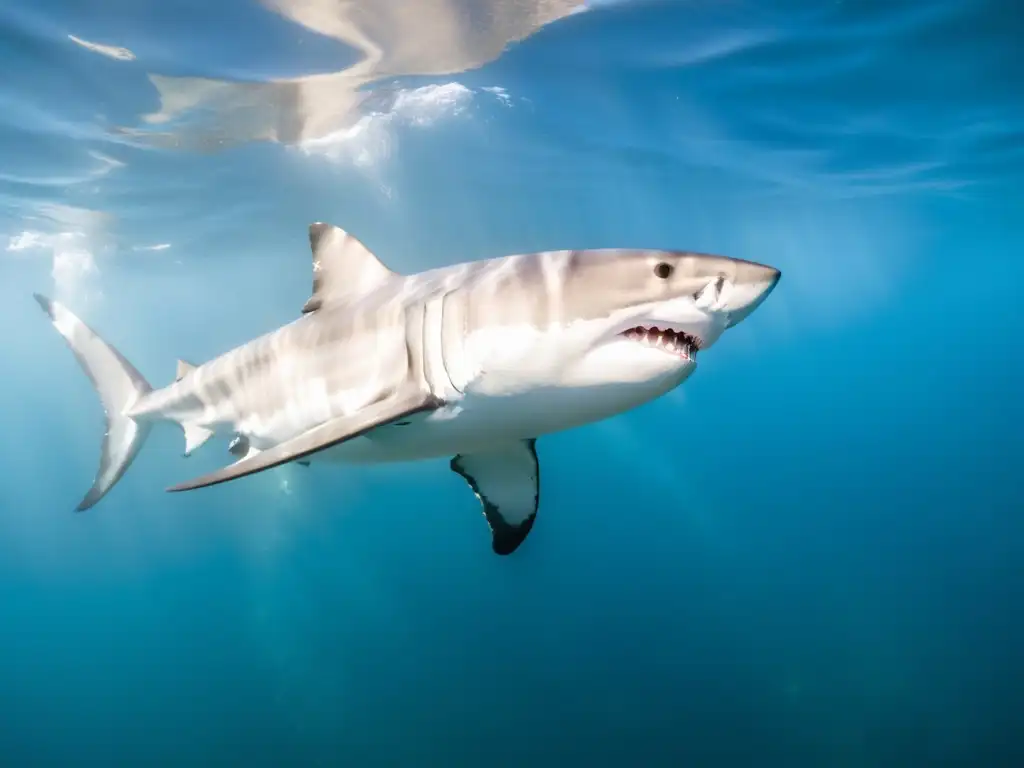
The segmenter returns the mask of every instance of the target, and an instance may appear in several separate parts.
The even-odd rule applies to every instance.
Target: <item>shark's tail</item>
[[[119,481],[134,459],[149,433],[150,424],[136,421],[124,414],[141,396],[151,391],[151,387],[134,367],[112,347],[107,344],[91,329],[61,304],[35,293],[35,299],[49,316],[57,330],[65,339],[97,391],[106,413],[106,429],[99,468],[93,484],[76,510],[83,511],[93,506]]]

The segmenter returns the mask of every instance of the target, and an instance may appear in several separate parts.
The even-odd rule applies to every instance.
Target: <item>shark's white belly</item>
[[[619,384],[579,387],[554,386],[505,396],[488,396],[469,394],[440,410],[424,416],[417,416],[382,427],[309,457],[313,462],[377,463],[407,461],[467,454],[501,442],[533,438],[608,418],[656,397],[676,385],[679,381],[663,381],[643,386]]]
[[[532,394],[512,402],[497,402],[492,398],[467,397],[426,416],[417,416],[375,429],[366,435],[346,442],[309,457],[313,461],[361,463],[377,463],[415,460],[449,456],[466,453],[504,441],[523,439],[585,423],[590,420],[584,414],[564,412],[561,417],[550,412],[550,401]]]

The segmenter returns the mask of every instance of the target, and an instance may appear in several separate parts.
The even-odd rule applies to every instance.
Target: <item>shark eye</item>
[[[654,268],[654,274],[661,279],[668,279],[674,271],[674,267],[670,264],[666,262],[659,262]]]

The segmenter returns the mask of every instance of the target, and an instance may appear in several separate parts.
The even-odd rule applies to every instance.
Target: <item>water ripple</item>
[[[581,193],[549,164],[573,165],[579,183],[620,166],[663,186],[682,178],[704,179],[705,196],[730,185],[735,196],[765,198],[783,195],[849,200],[926,194],[968,200],[1014,183],[1024,171],[1024,72],[1016,52],[1024,25],[1010,5],[970,0],[806,3],[793,0],[594,3],[584,14],[576,0],[482,1],[436,0],[411,7],[402,0],[357,5],[326,0],[268,0],[261,6],[236,0],[213,7],[187,0],[174,13],[147,2],[105,13],[103,3],[50,2],[8,5],[0,13],[11,69],[22,73],[0,89],[0,233],[16,237],[38,203],[109,212],[123,248],[170,240],[177,221],[217,230],[245,211],[272,210],[289,186],[329,183],[318,163],[328,161],[337,180],[360,178],[379,200],[395,204],[414,189],[401,181],[424,161],[416,153],[458,152],[474,161],[445,164],[444,175],[464,173],[463,184],[546,185]],[[250,152],[253,144],[285,145],[284,157]],[[296,156],[307,158],[303,171],[279,165]]]

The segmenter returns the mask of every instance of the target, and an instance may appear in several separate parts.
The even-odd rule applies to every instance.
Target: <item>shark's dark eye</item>
[[[661,279],[666,279],[670,277],[674,270],[674,267],[670,264],[666,262],[659,262],[654,268],[654,274]]]

